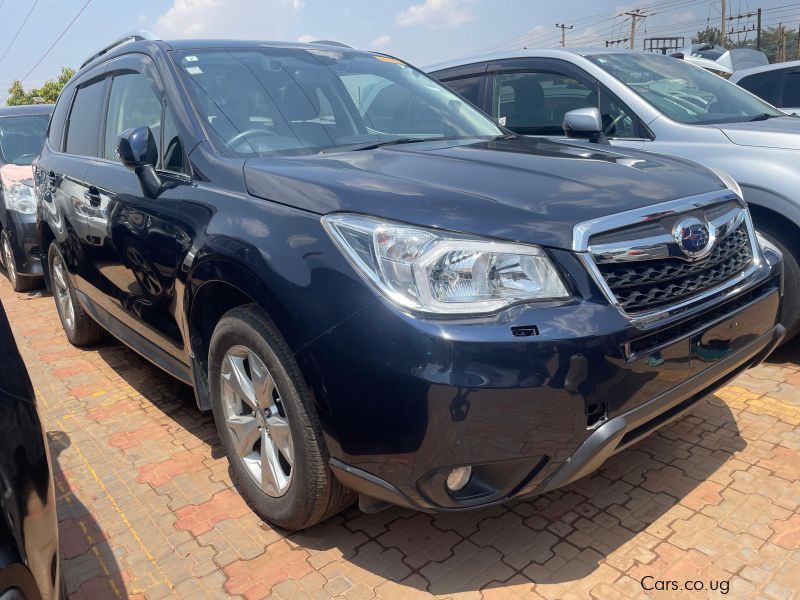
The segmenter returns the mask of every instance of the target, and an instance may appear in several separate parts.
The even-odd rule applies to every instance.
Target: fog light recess
[[[446,479],[446,486],[449,492],[457,492],[463,489],[468,484],[472,474],[472,466],[466,466],[464,467],[458,467],[451,470]]]

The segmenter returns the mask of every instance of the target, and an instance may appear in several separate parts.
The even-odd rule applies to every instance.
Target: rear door
[[[99,66],[83,75],[59,102],[50,130],[47,145],[37,165],[37,182],[42,190],[43,210],[73,277],[74,284],[79,292],[85,292],[84,265],[81,259],[85,239],[88,234],[84,197],[87,191],[85,176],[92,161],[97,153],[99,133],[99,116],[105,96],[106,82],[104,76],[105,66]]]
[[[108,327],[113,333],[169,371],[175,373],[174,361],[187,361],[182,339],[176,320],[175,280],[178,257],[178,241],[175,226],[180,185],[189,181],[183,149],[176,132],[174,120],[166,102],[160,77],[150,57],[139,54],[129,54],[110,62],[107,69],[108,91],[105,107],[100,113],[101,128],[98,157],[91,164],[85,177],[87,185],[84,207],[87,217],[88,235],[83,238],[85,275],[91,300],[110,317]],[[119,135],[133,127],[149,127],[159,150],[156,169],[165,185],[172,189],[154,198],[147,197],[136,174],[121,164],[116,152]]]

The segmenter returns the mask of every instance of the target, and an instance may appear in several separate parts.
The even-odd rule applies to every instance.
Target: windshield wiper
[[[437,141],[443,138],[418,138],[408,137],[406,138],[400,138],[392,140],[376,142],[361,146],[351,148],[352,151],[358,151],[376,149],[384,146],[406,144],[430,141]]]
[[[776,115],[768,113],[762,113],[760,114],[755,116],[749,119],[750,122],[758,121],[762,121],[777,117],[780,115]]]

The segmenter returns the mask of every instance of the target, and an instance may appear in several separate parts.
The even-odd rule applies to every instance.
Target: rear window
[[[63,89],[58,98],[56,106],[51,119],[48,134],[48,139],[51,147],[57,151],[62,151],[63,136],[67,114],[73,94],[74,90],[71,86]]]
[[[98,156],[99,137],[102,107],[107,81],[103,79],[78,88],[68,122],[66,141],[66,153],[82,156],[93,157]]]

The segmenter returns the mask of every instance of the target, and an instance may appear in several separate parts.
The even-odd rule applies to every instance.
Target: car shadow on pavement
[[[796,364],[800,364],[800,335],[798,337],[784,344],[774,351],[765,361],[766,363],[770,364],[779,365],[789,363]]]
[[[644,531],[692,493],[691,504],[708,495],[709,478],[736,453],[746,448],[728,405],[713,395],[697,404],[693,412],[609,459],[598,472],[562,489],[504,506],[432,515],[394,508],[369,516],[354,508],[312,529],[290,535],[291,540],[312,552],[337,549],[348,561],[373,574],[435,595],[447,595],[515,584],[559,584],[581,579],[598,569],[599,562],[615,552],[615,561],[631,562],[636,553],[646,553],[661,540]],[[353,547],[353,535],[343,537],[341,528],[359,536],[357,546]]]
[[[181,427],[209,445],[212,458],[224,458],[224,450],[219,442],[211,412],[202,413],[197,407],[193,389],[189,386],[169,375],[116,340],[110,340],[99,345],[95,349],[103,360],[130,386]]]
[[[59,523],[59,542],[62,572],[70,597],[74,600],[81,598],[128,598],[128,593],[121,569],[106,536],[91,512],[78,498],[73,492],[59,459],[61,455],[71,444],[68,434],[62,431],[49,431],[47,435],[51,456],[57,499],[57,508]]]

